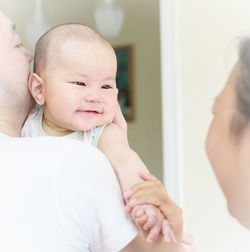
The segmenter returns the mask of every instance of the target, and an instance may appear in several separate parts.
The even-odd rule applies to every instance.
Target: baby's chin
[[[77,119],[78,120],[74,121],[73,125],[72,125],[74,129],[72,130],[77,131],[88,131],[93,129],[99,126],[102,126],[112,122],[114,117],[115,116],[111,113],[110,113],[108,114],[107,114],[99,116],[90,116],[85,118],[83,117],[77,117]]]
[[[97,127],[105,125],[112,122],[112,119],[108,120],[107,122],[107,120],[98,122],[95,123],[90,125],[86,125],[79,127],[75,128],[74,132],[75,131],[89,131]]]

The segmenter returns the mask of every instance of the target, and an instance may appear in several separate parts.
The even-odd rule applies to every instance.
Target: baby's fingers
[[[139,197],[139,199],[135,198],[128,202],[125,208],[125,211],[128,213],[130,213],[134,207],[138,206],[139,205],[147,204],[149,205],[153,205],[157,207],[159,205],[157,199],[145,197],[146,196],[143,196]]]
[[[159,210],[154,208],[154,207],[150,205],[146,205],[144,206],[143,207],[145,212],[148,218],[147,222],[144,226],[143,228],[144,230],[148,230],[152,228],[157,225],[157,224],[159,221],[162,222],[162,215],[158,214],[159,212]]]
[[[133,218],[137,225],[141,228],[143,228],[143,227],[147,221],[147,215],[146,215],[144,210],[142,206],[138,205],[140,206],[135,206],[132,211],[131,214]]]
[[[184,243],[188,245],[192,245],[194,243],[194,239],[192,235],[186,232],[183,232],[182,241]]]
[[[145,214],[143,207],[140,205],[135,206],[131,211],[131,214],[134,220],[139,217],[143,215],[144,214]]]
[[[136,224],[142,229],[143,229],[143,227],[146,223],[148,218],[146,214],[144,214],[144,215],[135,219]]]

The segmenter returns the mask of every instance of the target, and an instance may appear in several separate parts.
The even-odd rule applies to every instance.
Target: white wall
[[[209,124],[212,118],[211,109],[214,99],[225,83],[232,66],[236,59],[237,40],[239,36],[250,32],[250,1],[242,0],[179,0],[180,7],[178,12],[179,28],[180,57],[181,103],[183,168],[183,189],[184,213],[186,228],[194,234],[198,251],[207,252],[250,252],[250,232],[241,227],[235,220],[231,218],[227,212],[225,201],[211,168],[207,160],[204,147],[205,139]]]

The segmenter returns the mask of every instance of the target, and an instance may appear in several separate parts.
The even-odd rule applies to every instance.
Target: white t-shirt
[[[75,140],[71,140],[53,137],[21,138],[12,138],[0,133],[0,151],[1,155],[0,178],[0,251],[9,252],[90,252],[106,252],[119,251],[129,243],[137,235],[138,231],[131,219],[124,211],[124,204],[118,182],[112,168],[106,158],[98,149]]]

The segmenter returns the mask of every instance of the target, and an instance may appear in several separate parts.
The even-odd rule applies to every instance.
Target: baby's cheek
[[[108,105],[110,106],[108,106],[106,111],[108,112],[106,113],[110,113],[109,114],[114,116],[116,112],[117,108],[118,102],[113,102]]]

